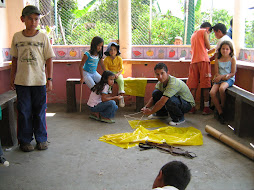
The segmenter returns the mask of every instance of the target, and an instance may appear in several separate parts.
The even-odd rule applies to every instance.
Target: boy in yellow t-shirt
[[[118,85],[119,89],[118,93],[119,95],[123,95],[125,93],[124,88],[124,84],[123,75],[122,75],[124,71],[123,67],[123,63],[122,59],[119,55],[121,54],[119,50],[119,46],[117,43],[113,42],[109,43],[107,48],[105,52],[103,53],[107,56],[104,60],[105,69],[110,71],[114,73],[115,75],[115,79]],[[120,108],[125,106],[124,99],[125,98],[122,98],[119,103]]]

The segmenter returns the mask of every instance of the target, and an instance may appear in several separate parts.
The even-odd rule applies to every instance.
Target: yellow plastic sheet
[[[150,130],[143,128],[145,127],[140,126],[132,133],[125,133],[115,134],[105,135],[99,138],[100,141],[108,143],[119,147],[128,149],[129,148],[136,146],[140,143],[145,143],[143,142],[147,141],[158,143],[162,143],[165,142],[171,145],[202,145],[203,143],[201,131],[193,127],[182,128],[178,127],[172,127],[170,126],[157,129],[149,131]]]
[[[128,122],[133,129],[135,129],[139,127],[140,127],[140,125],[144,127],[145,128],[150,128],[161,127],[165,127],[169,125],[163,122],[158,119],[152,119],[150,120],[129,120]]]
[[[125,93],[126,95],[137,96],[143,97],[145,96],[145,92],[147,83],[147,80],[143,78],[125,78],[124,81],[124,87]]]

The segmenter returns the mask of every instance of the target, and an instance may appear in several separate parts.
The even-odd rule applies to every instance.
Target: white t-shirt
[[[220,46],[223,41],[230,41],[232,43],[234,51],[234,56],[235,54],[235,48],[233,40],[227,35],[224,35],[223,37],[219,39],[217,43],[215,48],[216,52],[217,53]]]
[[[98,104],[102,102],[101,98],[101,94],[97,95],[96,93],[92,91],[89,97],[89,99],[87,103],[88,106],[93,107],[94,107]],[[104,87],[104,89],[102,91],[103,94],[107,94],[111,93],[109,91],[109,86],[107,83]]]
[[[35,36],[27,37],[23,35],[22,31],[21,31],[14,34],[12,41],[11,49],[10,53],[13,57],[17,58],[17,70],[14,83],[18,85],[27,86],[41,86],[46,85],[46,79],[45,66],[46,60],[50,58],[55,57],[52,47],[46,34],[38,32]]]

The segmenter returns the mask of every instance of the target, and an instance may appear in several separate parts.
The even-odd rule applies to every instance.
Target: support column
[[[121,54],[121,57],[124,59],[131,59],[131,47],[132,43],[131,36],[131,0],[118,0],[118,4],[119,20],[119,42]]]
[[[240,49],[243,48],[244,48],[245,32],[245,10],[247,9],[246,4],[246,0],[234,0],[234,8],[233,25],[232,32],[233,30],[232,36],[235,46],[236,57],[238,58],[239,57]]]

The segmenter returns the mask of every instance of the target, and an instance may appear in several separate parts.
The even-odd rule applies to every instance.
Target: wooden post
[[[68,81],[67,79],[66,84],[66,92],[67,98],[66,96],[67,102],[67,112],[75,112],[77,111],[76,102],[76,97],[75,86],[75,82],[71,81]]]

